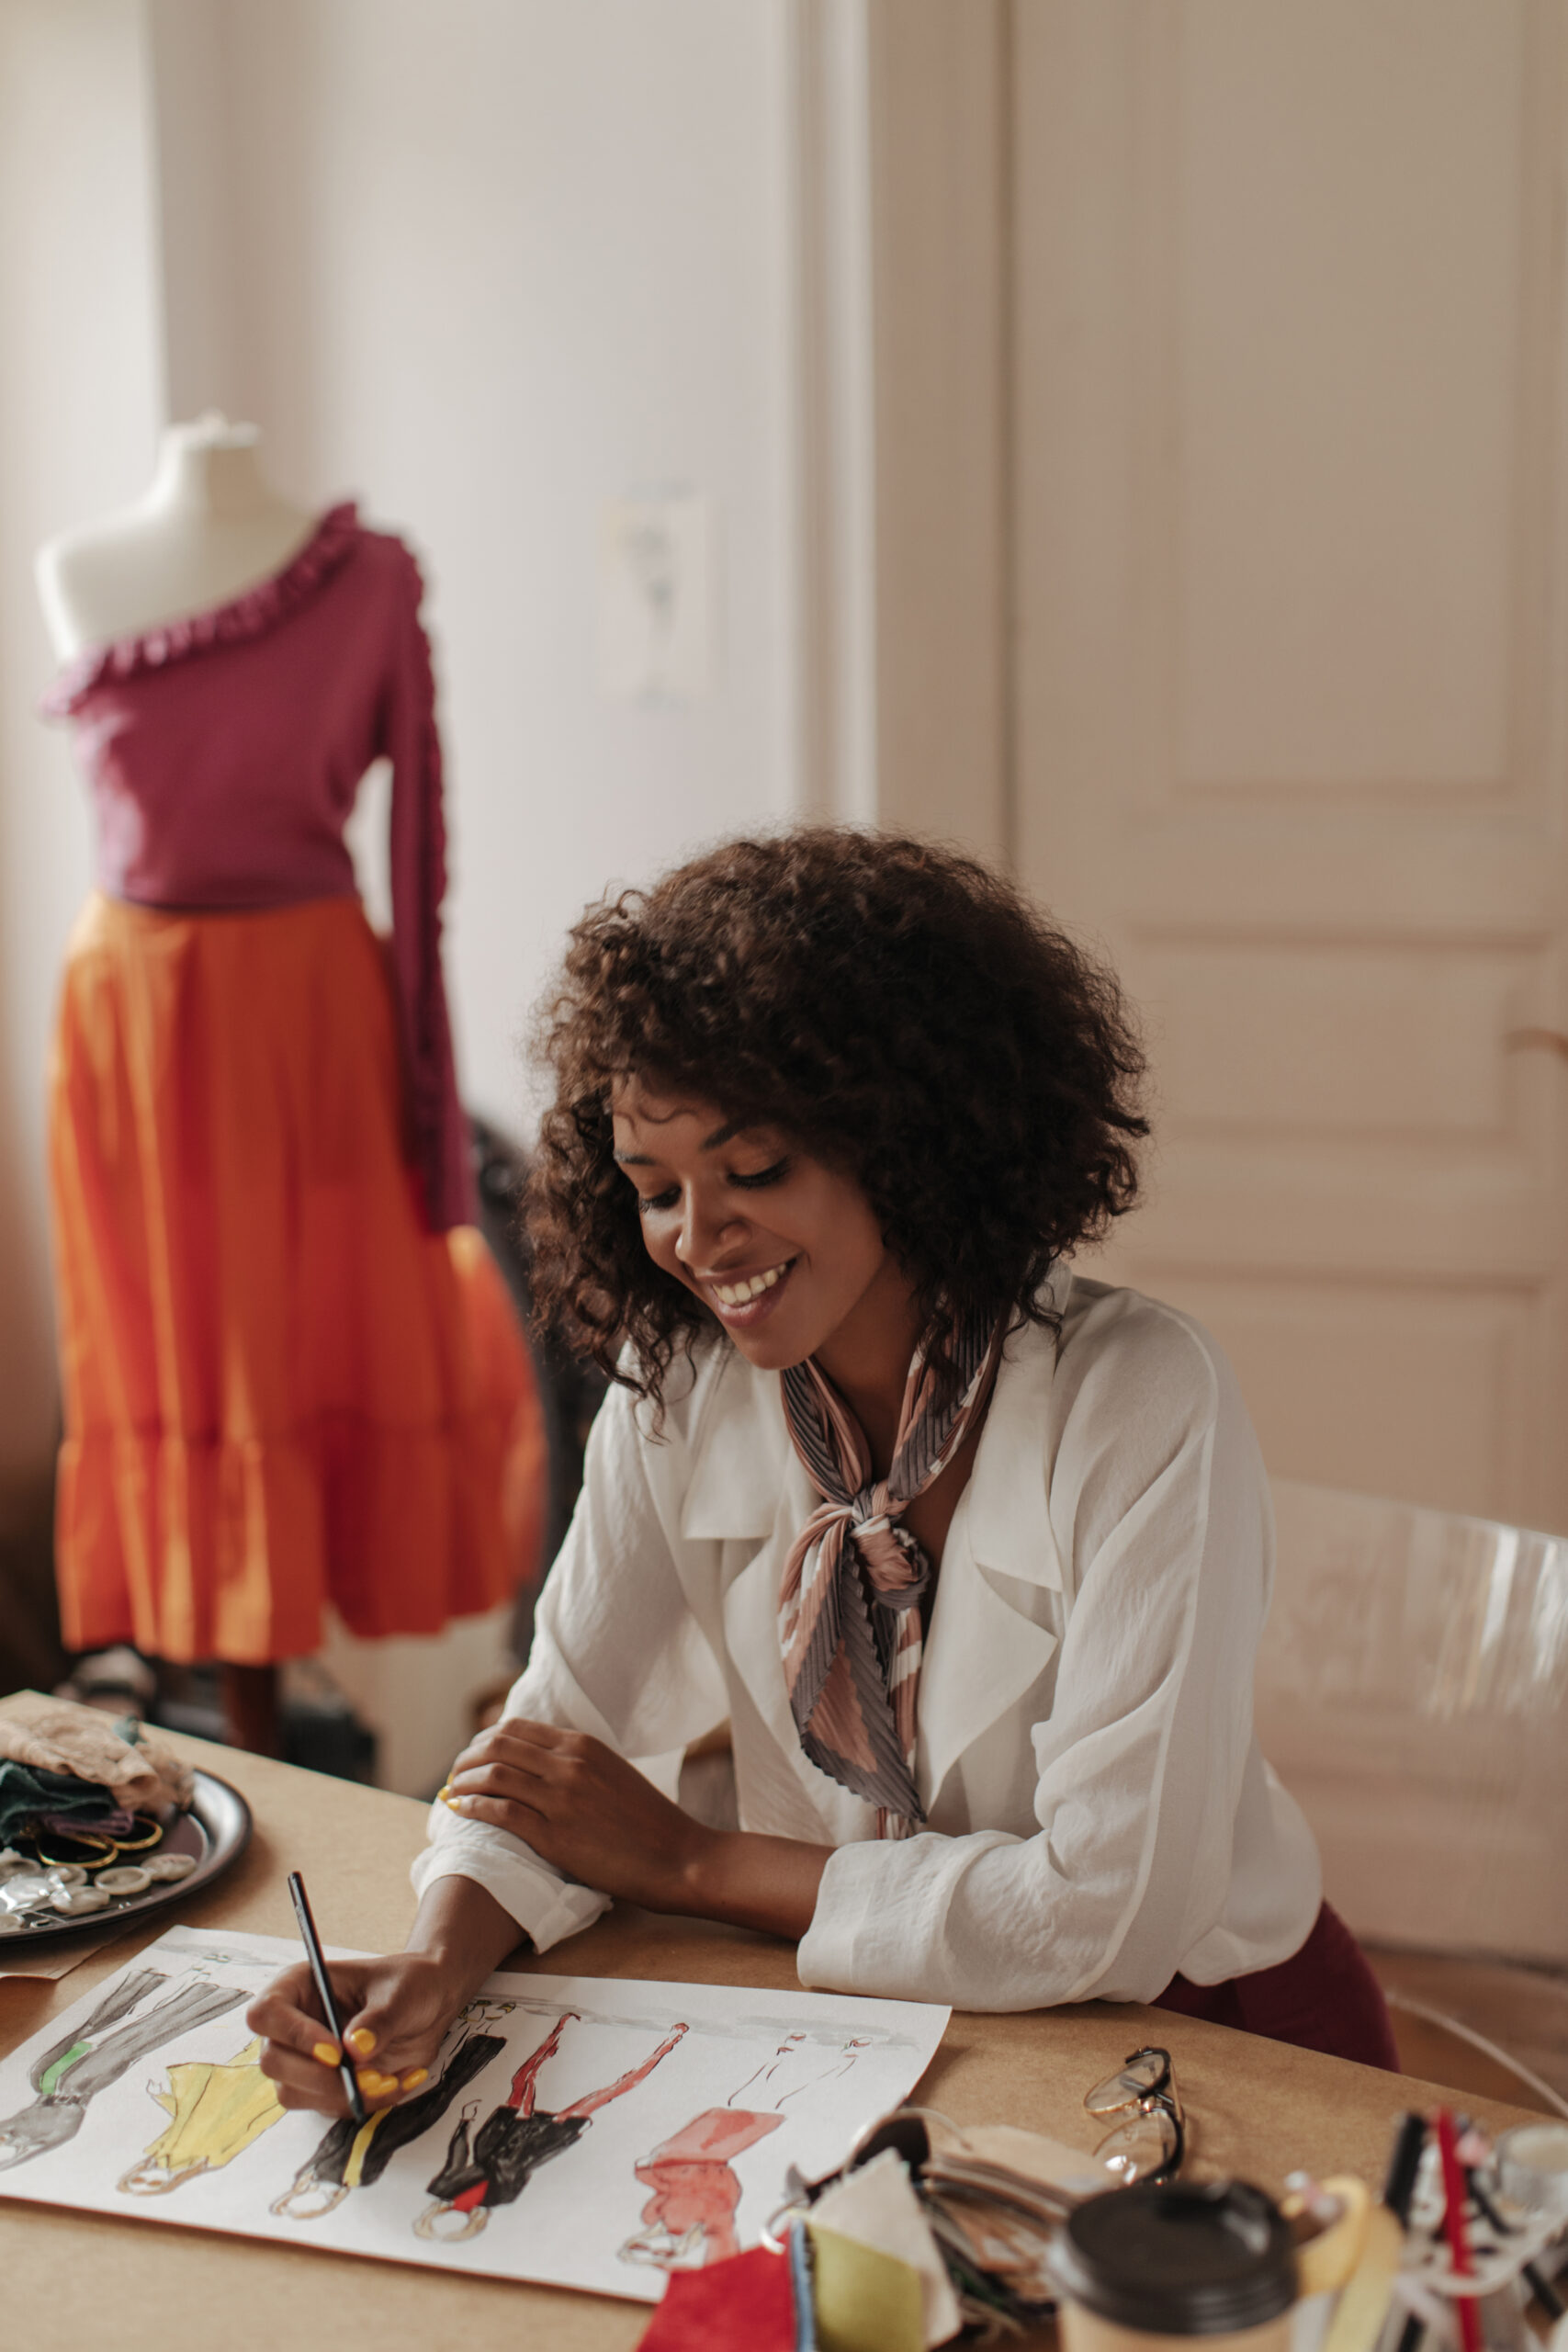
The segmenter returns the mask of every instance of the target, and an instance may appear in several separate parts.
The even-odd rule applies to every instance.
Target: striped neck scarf
[[[793,1443],[823,1500],[798,1532],[784,1567],[780,1594],[780,1631],[792,1709],[804,1753],[824,1772],[878,1808],[878,1837],[912,1836],[925,1818],[914,1779],[917,1705],[923,1642],[920,1600],[931,1579],[931,1562],[899,1521],[906,1508],[938,1477],[986,1410],[1001,1351],[1006,1317],[992,1329],[963,1323],[952,1345],[960,1385],[954,1400],[939,1411],[923,1341],[911,1363],[888,1476],[874,1479],[869,1446],[852,1412],[813,1358],[783,1373],[784,1411]]]

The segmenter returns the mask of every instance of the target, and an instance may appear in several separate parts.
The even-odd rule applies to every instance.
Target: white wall
[[[38,539],[136,494],[149,474],[166,370],[170,414],[217,402],[259,422],[279,485],[317,503],[358,492],[371,518],[406,530],[426,562],[445,707],[455,884],[448,903],[448,966],[466,1092],[478,1108],[522,1124],[516,1035],[570,920],[610,878],[642,878],[704,838],[788,811],[798,795],[791,0],[0,0],[0,331],[6,338],[0,447],[0,1463],[47,1460],[53,1425],[39,1112],[50,1003],[66,927],[88,879],[87,837],[64,749],[29,714],[51,664],[32,605],[28,559]],[[606,705],[594,691],[596,525],[604,497],[662,483],[711,491],[721,515],[721,666],[713,699],[687,710]]]
[[[286,486],[317,502],[359,492],[371,516],[406,530],[426,562],[445,698],[454,867],[448,957],[466,1090],[477,1105],[517,1123],[516,1035],[570,919],[610,879],[642,878],[701,839],[786,811],[794,799],[795,759],[788,9],[778,0],[230,0],[216,12],[182,4],[157,13],[166,156],[193,184],[164,187],[175,220],[231,223],[230,284],[214,288],[211,235],[167,246],[172,397],[181,413],[218,400],[257,419]],[[595,546],[600,503],[630,488],[665,483],[711,491],[721,514],[721,662],[715,697],[686,709],[609,705],[595,693]],[[191,14],[222,28],[210,55],[186,38]]]
[[[0,0],[0,1490],[48,1461],[57,1426],[42,1170],[46,1045],[60,956],[89,870],[85,816],[62,731],[39,724],[34,704],[52,665],[31,586],[31,550],[51,530],[122,499],[146,471],[162,399],[142,11],[133,0]]]

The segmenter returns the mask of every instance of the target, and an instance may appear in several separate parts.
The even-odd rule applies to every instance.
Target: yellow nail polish
[[[312,2055],[316,2061],[325,2066],[335,2067],[341,2064],[341,2053],[336,2044],[323,2040],[313,2045]]]
[[[379,2096],[386,2086],[387,2079],[376,2069],[369,2067],[362,2067],[355,2070],[357,2082],[362,2091],[372,2097]]]
[[[428,2069],[421,2065],[411,2070],[403,2075],[401,2085],[404,2089],[415,2088],[428,2078]]]
[[[356,2028],[349,2032],[345,2038],[350,2048],[361,2058],[371,2056],[377,2045],[375,2034],[369,2029]]]

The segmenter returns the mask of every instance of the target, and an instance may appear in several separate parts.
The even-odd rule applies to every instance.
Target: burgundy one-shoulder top
[[[466,1135],[457,1100],[440,955],[440,910],[446,885],[441,762],[429,648],[420,617],[423,587],[416,560],[400,538],[363,527],[351,503],[331,510],[284,570],[227,604],[85,652],[63,672],[43,701],[46,714],[71,718],[96,818],[96,880],[108,896],[151,907],[208,911],[264,909],[356,893],[344,829],[367,768],[382,755],[391,763],[390,868],[395,973],[416,1154],[429,1224],[440,1231],[471,1216]]]

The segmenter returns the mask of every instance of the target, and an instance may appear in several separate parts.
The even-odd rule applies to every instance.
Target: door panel
[[[1148,1204],[1115,1238],[1105,1270],[1199,1312],[1235,1356],[1274,1471],[1459,1509],[1567,1527],[1563,1135],[1568,1064],[1519,1040],[1522,1030],[1566,1027],[1563,975],[1565,333],[1562,188],[1568,171],[1565,0],[1018,0],[1012,25],[1016,847],[1024,880],[1117,964],[1146,1018],[1159,1133]]]

